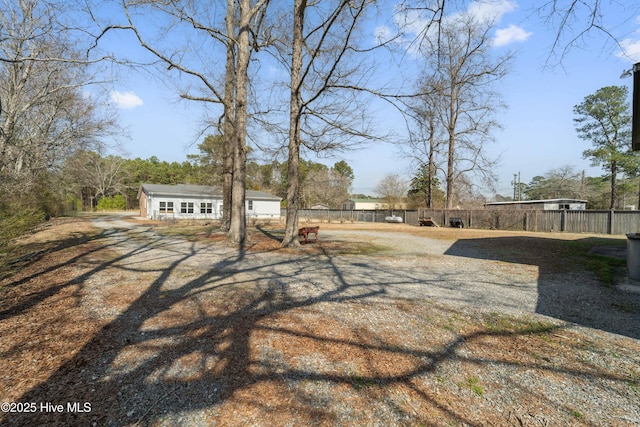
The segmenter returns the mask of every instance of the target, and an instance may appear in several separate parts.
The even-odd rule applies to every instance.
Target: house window
[[[560,204],[559,207],[561,210],[568,210],[570,209],[570,205],[568,204]]]
[[[192,202],[181,202],[181,213],[185,214],[186,213],[194,213],[194,203]]]
[[[160,201],[159,204],[159,209],[160,213],[173,213],[173,202]]]
[[[253,210],[253,200],[249,200],[248,203],[248,210],[251,211]]]
[[[201,202],[200,207],[200,213],[203,214],[211,214],[213,210],[212,207],[212,203],[209,203]]]

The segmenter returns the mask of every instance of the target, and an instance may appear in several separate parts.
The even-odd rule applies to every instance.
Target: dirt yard
[[[57,219],[21,240],[0,271],[0,403],[0,425],[193,426],[367,425],[484,426],[635,426],[640,424],[640,295],[618,286],[605,286],[588,265],[585,247],[625,244],[619,237],[521,233],[417,227],[395,224],[320,224],[319,239],[296,250],[278,248],[283,224],[252,226],[247,249],[240,252],[209,227],[174,227],[115,216]]]

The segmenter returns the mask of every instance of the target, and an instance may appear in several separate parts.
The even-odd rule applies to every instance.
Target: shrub
[[[27,231],[43,221],[45,216],[41,210],[34,208],[24,208],[12,206],[5,206],[0,217],[0,251],[5,250],[10,244],[11,240]]]
[[[126,200],[124,196],[120,194],[115,195],[107,197],[103,197],[98,201],[97,206],[97,210],[124,210],[126,206]]]

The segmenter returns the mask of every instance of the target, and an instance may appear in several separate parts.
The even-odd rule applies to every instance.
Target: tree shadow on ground
[[[57,367],[48,378],[21,395],[18,402],[38,404],[36,413],[5,413],[0,421],[7,425],[210,425],[219,422],[243,426],[256,420],[248,413],[219,413],[222,404],[234,398],[265,415],[277,410],[287,413],[293,419],[306,424],[342,424],[349,415],[347,401],[342,415],[329,403],[338,397],[305,392],[307,384],[328,384],[342,386],[351,392],[363,388],[401,385],[442,413],[445,421],[467,425],[481,425],[470,416],[443,403],[415,383],[448,360],[468,360],[475,364],[492,364],[492,360],[476,360],[459,351],[462,346],[483,338],[518,336],[552,331],[559,327],[543,325],[538,329],[517,329],[510,331],[476,331],[452,336],[431,348],[408,348],[400,342],[393,342],[355,324],[350,327],[351,339],[317,333],[305,325],[284,317],[310,311],[325,313],[324,321],[329,321],[329,307],[363,304],[386,297],[388,287],[415,281],[415,277],[391,275],[373,259],[370,263],[338,260],[330,254],[271,258],[213,245],[206,246],[161,238],[151,233],[134,237],[129,230],[108,231],[110,250],[118,249],[117,255],[93,263],[93,268],[44,294],[32,296],[41,302],[59,292],[62,287],[79,287],[77,294],[96,292],[98,288],[135,290],[118,281],[122,274],[135,278],[139,293],[101,327],[71,358]],[[319,366],[317,360],[305,363],[299,354],[286,354],[299,348],[275,348],[269,344],[273,334],[326,347],[339,346],[345,353],[331,361],[332,353],[323,354],[326,365]],[[424,416],[397,402],[382,401],[397,419],[413,424],[426,421]],[[6,316],[17,316],[39,304],[24,301],[4,310]],[[366,372],[348,368],[352,354],[363,355],[356,362],[370,364]],[[97,255],[93,249],[61,263],[52,270]],[[394,369],[378,370],[373,354],[384,354]],[[41,410],[42,403],[63,404],[61,412]],[[90,412],[69,410],[68,403],[77,403],[82,410],[85,402],[90,403]],[[266,383],[273,384],[274,396],[256,392]],[[463,245],[454,249],[459,256],[470,251]],[[329,282],[313,280],[319,276],[332,278]],[[351,262],[356,274],[347,270]],[[153,259],[145,258],[153,249]],[[613,381],[626,381],[622,378],[609,378]],[[588,377],[588,372],[573,372]]]
[[[276,242],[280,243],[283,241],[284,235],[283,233],[276,234],[271,230],[267,228],[257,224],[256,229],[259,231],[265,236],[270,239],[271,239]]]
[[[588,271],[586,264],[588,260],[587,248],[605,244],[613,244],[619,246],[625,242],[590,238],[586,238],[573,241],[526,236],[459,239],[445,252],[447,255],[536,266],[538,270],[538,297],[536,309],[537,313],[580,325],[630,337],[640,339],[640,294],[620,290],[613,286],[606,286],[598,280],[593,272]]]
[[[46,267],[13,280],[6,281],[0,289],[2,296],[6,298],[6,293],[14,288],[18,288],[27,284],[34,279],[51,274],[72,266],[93,255],[117,247],[118,243],[110,240],[114,236],[123,230],[113,229],[104,231],[98,234],[90,234],[80,233],[70,238],[64,238],[48,242],[45,248],[32,252],[35,256],[17,258],[9,267],[18,268],[40,261],[46,256],[56,260],[52,263],[48,263]],[[65,288],[71,286],[77,282],[81,282],[94,274],[107,268],[112,264],[126,258],[132,254],[128,253],[106,263],[101,263],[88,271],[85,275],[76,278],[72,281],[62,282],[53,286],[42,286],[38,289],[31,288],[29,292],[22,292],[12,299],[12,304],[4,308],[5,304],[0,305],[0,321],[19,314],[40,303]],[[88,248],[81,253],[68,257],[64,256],[63,250],[81,245]]]

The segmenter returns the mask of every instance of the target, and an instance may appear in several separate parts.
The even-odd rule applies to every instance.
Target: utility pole
[[[521,182],[520,179],[520,172],[512,174],[514,177],[512,182],[511,183],[513,186],[513,199],[514,201],[518,201],[522,200]]]
[[[632,107],[632,150],[636,151],[640,150],[640,62],[633,65],[633,84]]]
[[[633,77],[632,109],[632,150],[636,151],[640,150],[640,62],[634,64],[632,68],[624,71],[620,77],[621,78]]]

